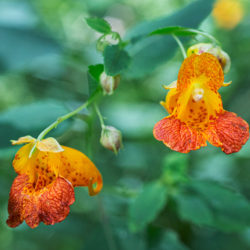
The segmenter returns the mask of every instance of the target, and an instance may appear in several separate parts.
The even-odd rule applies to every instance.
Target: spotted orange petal
[[[199,55],[194,54],[186,58],[183,62],[181,67],[179,71],[177,83],[177,90],[183,91],[184,89],[188,88],[191,84],[197,80],[200,81],[206,80],[206,85],[213,91],[217,91],[222,85],[224,81],[224,76],[222,68],[219,62],[216,57],[209,53],[203,53]]]
[[[46,152],[41,151],[37,149],[32,155],[33,156],[29,158],[30,151],[33,146],[33,142],[25,145],[17,152],[13,161],[13,166],[15,170],[19,175],[24,174],[28,175],[31,181],[35,182],[39,176],[39,181],[37,181],[37,185],[43,186],[48,184],[55,179],[58,175],[58,171],[60,164],[60,156],[59,158],[60,153]]]
[[[173,88],[167,93],[166,98],[164,103],[163,100],[160,104],[167,110],[169,114],[172,114],[177,107],[177,104],[179,96],[180,93],[177,90],[177,88]]]
[[[60,161],[61,163],[59,171],[59,175],[62,176],[71,182],[74,187],[79,186],[89,186],[89,195],[94,195],[100,192],[102,188],[103,184],[102,177],[99,171],[88,157],[79,151],[68,147],[62,146],[64,151],[60,153]],[[94,189],[92,185],[96,183],[96,187]]]
[[[223,151],[227,154],[238,152],[247,141],[249,137],[249,126],[247,122],[240,117],[237,117],[236,113],[226,111],[220,114],[219,114],[216,120],[211,121],[206,132],[207,139],[212,145],[216,146],[221,147]]]
[[[11,188],[9,202],[8,207],[9,217],[6,223],[11,227],[16,227],[24,221],[26,221],[27,225],[33,228],[38,226],[40,222],[44,222],[47,225],[52,225],[56,223],[60,222],[66,218],[70,210],[69,206],[73,204],[75,200],[74,195],[74,191],[72,185],[68,181],[63,178],[59,177],[53,182],[43,188],[36,191],[32,181],[31,182],[28,175],[19,175],[14,181]]]
[[[29,153],[34,144],[30,143],[22,147],[17,153],[13,162],[13,166],[15,170],[18,174],[25,174],[29,175],[31,181],[36,181],[36,190],[50,183],[54,180],[59,176],[64,178],[71,182],[73,186],[87,186],[89,189],[89,194],[94,195],[100,192],[103,186],[102,177],[99,171],[88,157],[81,152],[77,150],[68,147],[62,146],[63,151],[55,153],[56,152],[47,152],[41,151],[37,149],[33,154],[31,158],[29,158]],[[95,188],[92,187],[96,184]]]
[[[206,146],[206,140],[202,134],[198,131],[189,127],[184,123],[172,116],[168,116],[170,117],[166,117],[158,122],[155,126],[153,132],[154,136],[157,140],[162,141],[169,147],[173,150],[183,153],[188,153],[189,151],[198,149],[203,146]]]

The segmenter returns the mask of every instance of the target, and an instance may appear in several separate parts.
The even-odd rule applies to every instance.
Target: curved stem
[[[179,38],[175,35],[174,34],[172,35],[173,37],[176,41],[180,48],[184,58],[184,60],[187,56],[183,45]]]
[[[99,108],[95,102],[94,107],[97,114],[102,128],[106,127],[105,126],[103,117],[100,112]]]
[[[38,136],[36,141],[41,141],[51,130],[55,128],[62,122],[68,119],[77,114],[83,109],[90,105],[96,98],[100,91],[97,92],[92,96],[84,103],[76,109],[60,117],[58,117],[56,121],[55,121],[42,131]],[[31,157],[36,147],[36,142],[30,152],[29,157]]]

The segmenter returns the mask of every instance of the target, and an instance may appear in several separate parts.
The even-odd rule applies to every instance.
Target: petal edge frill
[[[247,141],[249,137],[249,126],[247,122],[240,117],[238,117],[235,113],[226,111],[217,116],[217,119],[209,123],[208,129],[205,131],[205,135],[208,141],[213,145],[221,148],[224,153],[228,154],[238,152]]]
[[[155,138],[160,141],[163,141],[164,144],[169,147],[173,150],[183,153],[187,153],[192,150],[196,150],[203,146],[206,146],[206,140],[201,132],[198,131],[186,125],[186,124],[173,116],[168,116],[159,121],[154,127],[153,133]]]

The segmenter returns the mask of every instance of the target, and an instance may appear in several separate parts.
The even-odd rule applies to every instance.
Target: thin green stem
[[[95,102],[94,106],[97,114],[102,128],[106,127],[105,126],[103,116],[102,116],[100,111],[99,108]]]
[[[96,98],[99,93],[100,92],[96,92],[96,94],[92,96],[84,103],[76,109],[60,117],[46,128],[38,135],[37,140],[37,141],[41,141],[52,129],[56,128],[59,124],[77,114],[82,110],[91,104]],[[30,152],[29,157],[31,157],[36,147],[36,142]]]
[[[220,43],[216,38],[209,34],[205,32],[198,30],[192,29],[190,29],[188,30],[197,34],[205,37],[209,39],[216,45],[216,44],[219,45],[220,45]]]
[[[173,37],[176,41],[180,48],[183,55],[184,59],[187,57],[184,46],[183,45],[179,38],[175,35],[174,34],[172,35]]]

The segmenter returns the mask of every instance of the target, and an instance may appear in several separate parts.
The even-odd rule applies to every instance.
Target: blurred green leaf
[[[155,181],[150,183],[146,185],[145,186],[140,194],[139,194],[131,205],[129,209],[129,218],[130,226],[132,231],[137,231],[141,230],[149,223],[153,221],[164,207],[166,205],[167,199],[167,187],[163,184],[160,182]]]
[[[104,68],[107,75],[114,76],[119,74],[127,68],[129,64],[130,60],[130,58],[127,52],[120,47],[120,45],[114,45],[112,46],[108,46],[105,48],[103,56],[104,56]]]
[[[187,177],[188,157],[188,155],[175,152],[168,154],[167,155],[164,159],[163,164],[163,171],[162,176],[164,181],[169,184],[174,184],[178,182],[181,182],[186,181]]]
[[[88,68],[88,76],[89,92],[89,96],[91,96],[98,91],[101,87],[99,83],[99,79],[101,74],[104,70],[104,68],[103,64],[98,64],[96,65],[90,65]]]
[[[56,118],[68,112],[68,110],[62,103],[50,100],[46,100],[48,101],[39,102],[27,105],[25,105],[13,108],[1,113],[0,114],[0,135],[1,139],[0,144],[0,149],[7,148],[11,146],[10,141],[12,139],[16,139],[21,136],[30,135],[35,137],[46,127],[51,123],[56,120]],[[60,125],[57,129],[52,131],[51,135],[57,135],[61,133],[67,129],[70,123],[68,120]]]
[[[174,55],[175,51],[178,47],[175,41],[172,37],[166,36],[152,36],[148,37],[148,34],[158,29],[163,28],[169,26],[186,26],[192,28],[197,28],[200,24],[209,14],[213,6],[214,0],[197,0],[184,8],[178,11],[172,15],[154,20],[144,22],[136,26],[128,33],[127,38],[136,42],[127,47],[127,50],[130,55],[132,59],[128,69],[126,70],[126,74],[128,77],[135,78],[142,77],[151,72],[158,66],[164,63]],[[186,38],[185,42],[186,41],[191,38]]]
[[[241,150],[236,154],[236,157],[249,159],[250,157],[250,140],[248,140]]]
[[[0,71],[4,72],[5,71],[25,69],[28,66],[32,66],[33,63],[45,63],[39,60],[45,59],[47,57],[58,55],[61,53],[61,48],[58,43],[54,40],[47,34],[41,31],[35,31],[34,29],[25,27],[25,28],[19,27],[21,26],[16,27],[0,26],[0,35],[1,39],[0,48]]]
[[[165,232],[162,238],[157,247],[152,248],[151,250],[186,250],[190,249],[188,248],[180,241],[176,232],[172,231],[168,230],[170,231]]]
[[[101,18],[86,18],[86,21],[89,26],[93,29],[101,33],[102,33],[106,34],[111,32],[111,27],[109,23],[105,20]]]
[[[250,204],[248,200],[240,194],[227,188],[222,186],[215,182],[209,181],[192,181],[184,187],[184,193],[180,193],[176,195],[176,200],[178,204],[178,211],[181,217],[186,220],[190,221],[195,224],[201,225],[205,225],[213,227],[225,232],[230,232],[243,230],[250,226]]]
[[[213,217],[212,213],[206,203],[201,199],[192,195],[193,194],[178,193],[175,198],[178,206],[178,211],[180,215],[180,216],[183,220],[190,221],[195,224],[200,225],[211,225],[213,221]]]

